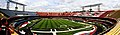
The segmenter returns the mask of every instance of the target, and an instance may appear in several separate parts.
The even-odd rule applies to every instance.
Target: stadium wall
[[[23,12],[24,11],[18,11],[16,12],[15,10],[11,10],[3,9],[0,8],[0,12],[1,12],[10,17],[13,17],[19,15],[28,15],[32,16],[36,16],[38,15],[34,12],[27,11]]]

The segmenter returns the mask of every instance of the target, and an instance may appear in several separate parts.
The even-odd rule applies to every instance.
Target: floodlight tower
[[[94,4],[90,5],[82,6],[82,10],[84,10],[85,7],[90,7],[90,10],[92,10],[91,6],[92,7],[98,6],[98,11],[100,11],[100,5],[102,5],[102,3],[97,3],[99,4]]]
[[[11,0],[7,0],[7,10],[9,10],[10,1],[9,3],[9,1]]]
[[[18,8],[17,5],[22,5],[23,7],[23,12],[25,12],[25,6],[27,5],[20,3],[10,0],[7,0],[7,10],[9,10],[10,3],[12,3],[16,4],[15,10],[17,11]]]

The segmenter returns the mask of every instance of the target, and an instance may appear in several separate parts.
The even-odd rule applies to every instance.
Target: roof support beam
[[[19,9],[18,8],[17,5],[22,5],[23,7],[23,13],[25,10],[25,6],[27,6],[27,5],[20,3],[14,1],[8,0],[7,1],[7,10],[9,10],[10,3],[12,3],[16,4],[15,10]]]

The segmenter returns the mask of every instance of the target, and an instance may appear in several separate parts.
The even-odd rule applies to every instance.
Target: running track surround
[[[43,18],[48,18],[57,17],[68,18],[68,19],[72,18],[72,20],[76,20],[73,18],[78,18],[83,19],[83,21],[79,20],[82,22],[88,23],[89,21],[92,22],[93,22],[95,21],[90,21],[92,19],[96,20],[96,22],[99,22],[101,20],[107,20],[103,22],[109,22],[102,25],[109,25],[110,29],[109,27],[107,30],[100,32],[100,34],[104,34],[108,32],[116,25],[117,21],[115,19],[107,18],[94,17],[84,17],[72,16],[22,16],[20,17],[10,17],[8,20],[9,25],[11,23],[15,21],[13,20],[22,19],[24,18],[24,20],[33,20],[34,17],[34,19]],[[95,35],[97,31],[97,35],[99,30],[98,30],[94,33]],[[21,24],[20,24],[18,25],[23,25]],[[18,22],[19,22],[19,21],[18,20]],[[99,27],[98,26],[98,28],[99,28]],[[17,30],[16,29],[16,31],[17,31]]]

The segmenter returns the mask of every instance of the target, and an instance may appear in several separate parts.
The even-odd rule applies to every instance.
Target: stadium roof
[[[83,6],[81,7],[92,7],[102,5],[102,3],[97,3],[99,4],[94,4]]]
[[[10,2],[21,5],[25,6],[27,5],[23,4],[13,1],[10,1]]]
[[[26,8],[26,10],[33,11],[45,11],[43,12],[52,11],[80,11],[82,6],[85,6],[90,7],[86,5],[90,5],[95,4],[102,3],[101,8],[101,10],[109,10],[116,9],[120,9],[120,3],[119,5],[120,1],[120,0],[11,0],[19,3],[26,4],[27,5]],[[0,8],[6,8],[6,0],[0,0]],[[10,9],[13,9],[14,11],[15,4],[12,4],[11,2],[10,6],[11,4]],[[97,7],[93,7],[92,6],[93,10],[97,10]],[[85,8],[85,10],[88,10],[90,8]],[[19,9],[23,9],[21,8],[20,7],[22,6],[20,6],[19,5]]]

